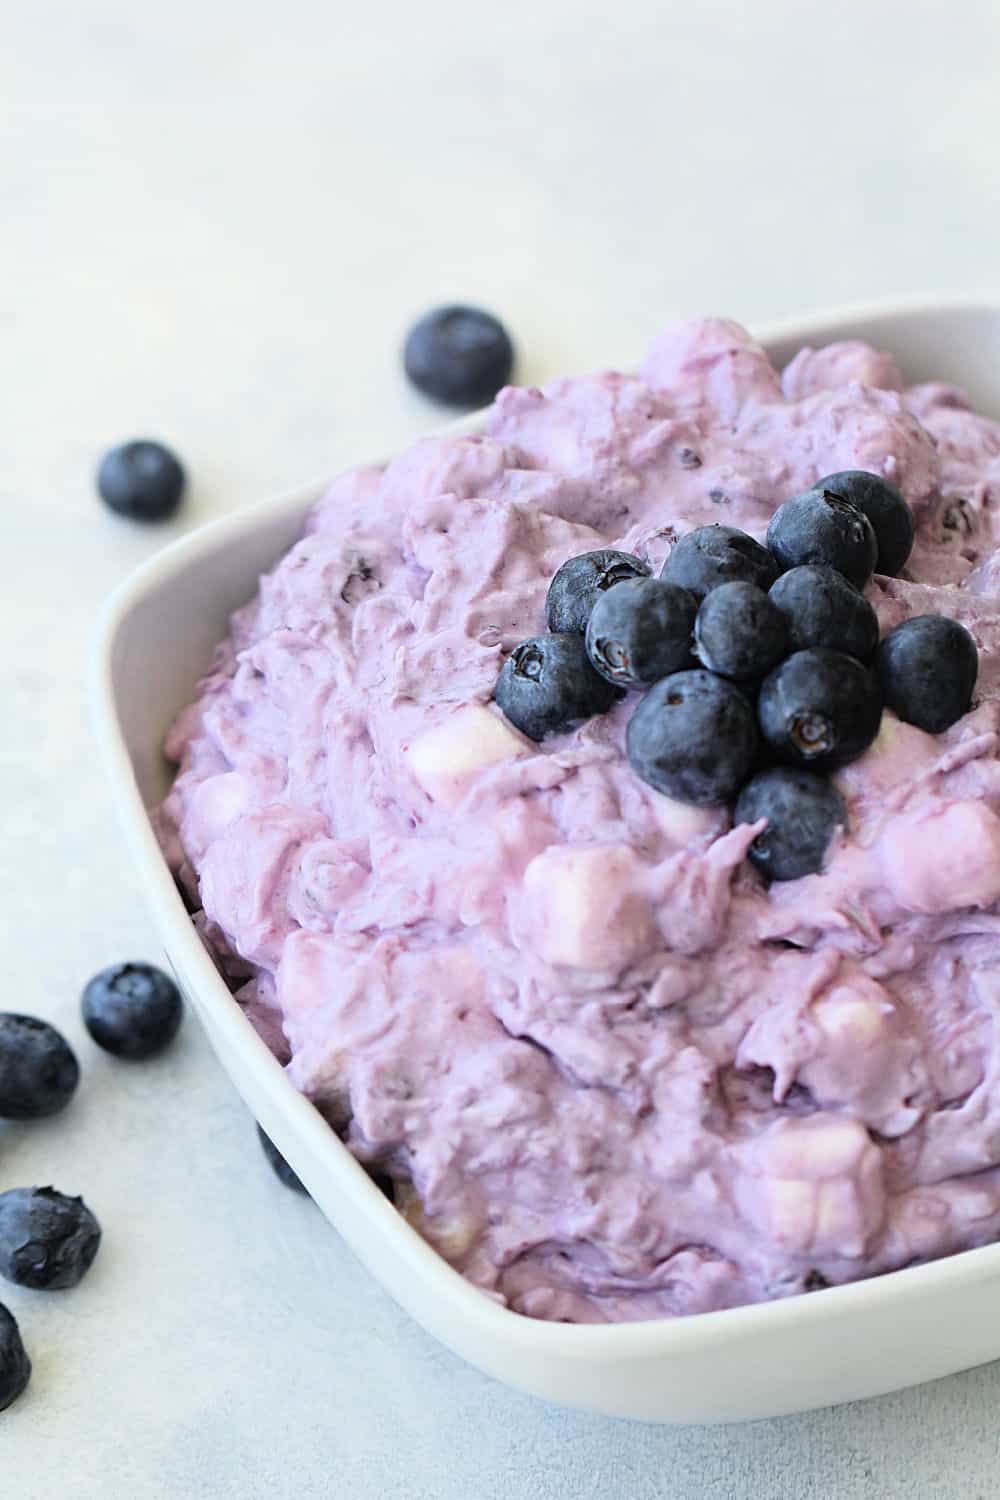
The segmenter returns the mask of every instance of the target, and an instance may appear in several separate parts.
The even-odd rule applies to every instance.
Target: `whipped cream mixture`
[[[652,347],[638,375],[604,373],[500,393],[481,436],[428,438],[386,466],[340,477],[312,512],[301,539],[262,581],[167,740],[180,773],[158,820],[167,854],[196,908],[199,927],[256,1028],[361,1160],[393,1175],[399,1208],[443,1255],[482,1289],[528,1316],[581,1322],[679,1315],[778,1297],[877,1273],[997,1239],[1000,1226],[1000,424],[972,412],[959,389],[935,383],[905,390],[893,359],[857,341],[801,351],[780,375],[739,324],[709,319],[670,327]],[[613,545],[659,566],[679,534],[717,520],[763,537],[775,506],[834,470],[874,470],[902,490],[917,518],[917,541],[903,578],[875,578],[867,589],[885,631],[912,614],[945,613],[969,627],[981,653],[974,709],[941,737],[884,717],[875,745],[836,777],[851,818],[823,873],[767,888],[744,859],[752,831],[654,792],[629,769],[622,742],[635,695],[571,733],[532,744],[490,705],[503,654],[544,627],[544,593],[557,566],[574,554]]]

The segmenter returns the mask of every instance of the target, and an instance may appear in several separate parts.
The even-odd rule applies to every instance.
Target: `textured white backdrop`
[[[938,290],[998,292],[1000,15],[994,1],[845,0],[826,8],[793,1],[509,0],[503,3],[175,0],[168,2],[0,0],[0,748],[4,950],[0,1003],[60,1020],[80,1049],[85,1081],[69,1116],[32,1129],[0,1127],[0,1186],[40,1180],[86,1194],[106,1225],[105,1247],[84,1286],[70,1295],[7,1292],[36,1358],[31,1394],[0,1418],[2,1500],[257,1500],[542,1500],[697,1500],[984,1500],[997,1492],[999,1368],[865,1405],[736,1430],[640,1428],[547,1408],[502,1389],[457,1363],[393,1308],[308,1204],[281,1190],[259,1158],[250,1122],[192,1020],[170,1057],[148,1068],[118,1068],[88,1045],[75,1016],[80,984],[107,961],[158,953],[90,751],[83,676],[86,641],[99,600],[132,565],[182,528],[413,436],[440,415],[404,388],[395,351],[409,318],[440,298],[479,299],[509,320],[528,380],[629,357],[670,317],[711,310],[753,321],[842,300]],[[195,480],[183,517],[163,531],[134,530],[102,512],[90,476],[101,447],[138,432],[165,436],[183,455]]]

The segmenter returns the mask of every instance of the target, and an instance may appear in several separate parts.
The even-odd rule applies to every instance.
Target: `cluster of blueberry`
[[[535,741],[609,709],[626,689],[645,692],[628,723],[626,742],[630,765],[643,780],[666,795],[701,806],[735,802],[736,822],[768,822],[749,852],[752,862],[768,879],[789,880],[821,869],[833,831],[847,822],[842,798],[826,774],[863,754],[878,732],[883,706],[931,733],[940,733],[969,710],[979,658],[969,631],[949,618],[933,615],[911,618],[880,640],[877,615],[861,591],[874,571],[893,576],[903,567],[914,541],[914,518],[901,494],[879,475],[844,470],[777,508],[763,545],[743,532],[720,525],[701,527],[678,540],[656,579],[639,557],[601,550],[567,560],[552,579],[546,599],[547,632],[518,644],[502,665],[494,699],[511,723]]]
[[[92,1264],[100,1244],[101,1225],[81,1197],[68,1196],[50,1187],[34,1186],[0,1192],[0,1275],[16,1284],[40,1290],[61,1289],[77,1285]],[[114,965],[95,976],[84,989],[81,1002],[83,1021],[93,1040],[112,1055],[128,1059],[145,1059],[161,1051],[173,1038],[181,1022],[182,1004],[178,990],[170,978],[149,964]],[[0,1120],[24,1121],[51,1117],[65,1108],[76,1091],[80,1075],[78,1060],[62,1034],[44,1020],[21,1014],[0,1012]],[[32,1368],[13,1315],[0,1303],[0,1411],[9,1406],[26,1387]]]

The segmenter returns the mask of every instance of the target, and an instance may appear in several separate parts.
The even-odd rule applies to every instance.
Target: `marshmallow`
[[[403,752],[412,776],[431,799],[447,808],[453,808],[461,801],[478,773],[493,765],[531,753],[532,746],[495,712],[480,704],[468,704],[460,708],[441,723],[415,739]]]

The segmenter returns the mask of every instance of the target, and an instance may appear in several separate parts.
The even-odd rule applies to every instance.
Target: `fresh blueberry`
[[[35,1289],[63,1289],[77,1285],[94,1261],[101,1239],[99,1222],[80,1197],[67,1196],[50,1187],[11,1189],[0,1194],[0,1274],[16,1284]]]
[[[308,1197],[308,1191],[297,1175],[258,1123],[257,1128],[260,1144],[268,1161],[279,1180],[287,1187]]]
[[[758,719],[764,739],[781,760],[829,770],[847,763],[862,754],[878,733],[882,703],[879,685],[871,672],[853,657],[825,648],[811,648],[792,654],[765,679],[758,698]]]
[[[492,315],[478,308],[460,305],[448,305],[430,311],[411,328],[404,345],[404,367],[409,380],[423,393],[447,404],[470,407],[489,403],[510,378],[514,356],[511,340],[502,324]]]
[[[839,496],[816,487],[785,502],[775,511],[768,528],[767,543],[783,571],[805,564],[824,564],[833,567],[859,588],[863,588],[873,573],[877,555],[877,540],[871,523],[865,514]]]
[[[751,770],[758,742],[752,705],[736,685],[705,670],[689,670],[662,679],[643,697],[628,723],[626,742],[629,761],[638,776],[657,790],[683,802],[707,806],[731,801]]]
[[[594,668],[610,682],[623,689],[641,688],[690,665],[692,634],[697,607],[694,598],[685,589],[648,577],[625,580],[599,595],[590,617],[585,640],[587,654]]]
[[[593,669],[587,657],[583,638],[576,634],[548,633],[526,640],[514,648],[502,667],[495,691],[495,700],[506,717],[529,738],[539,741],[549,734],[565,730],[580,721],[607,711],[620,695],[615,687]]]
[[[600,550],[572,557],[562,564],[553,577],[546,596],[546,621],[549,631],[558,633],[585,632],[593,608],[600,595],[621,582],[648,576],[650,571],[647,565],[631,554],[613,550]]]
[[[706,596],[699,608],[695,625],[695,646],[697,657],[708,670],[739,680],[753,680],[764,676],[787,652],[787,630],[784,618],[763,590],[749,582],[735,581],[721,585]]]
[[[838,790],[828,778],[800,767],[769,768],[754,776],[740,791],[734,813],[734,824],[751,824],[766,816],[768,826],[754,841],[748,852],[749,861],[768,879],[782,882],[820,871],[835,828],[848,826],[846,809]]]
[[[698,528],[681,537],[673,547],[661,569],[660,578],[687,589],[699,602],[711,591],[727,581],[743,581],[753,583],[766,591],[778,576],[779,567],[771,553],[751,536],[735,528],[719,525],[711,525]]]
[[[75,1055],[63,1037],[54,1027],[35,1017],[11,1013],[0,1013],[0,1119],[33,1119],[55,1114],[65,1107],[77,1087],[79,1076],[79,1067]]]
[[[102,1048],[118,1057],[132,1060],[148,1058],[163,1050],[175,1036],[182,1018],[182,1002],[176,983],[158,968],[143,962],[109,966],[89,981],[83,992],[81,1004],[84,1022],[91,1036]]]
[[[103,457],[98,470],[97,485],[100,496],[111,509],[132,519],[143,521],[157,521],[169,517],[179,505],[185,482],[184,470],[174,455],[160,443],[149,440],[135,440],[112,449]]]
[[[0,1304],[0,1412],[10,1406],[25,1390],[31,1376],[31,1363],[23,1344],[17,1322],[6,1306]]]
[[[914,519],[909,506],[900,492],[880,476],[866,471],[848,470],[829,475],[819,481],[816,488],[838,496],[864,513],[872,525],[877,540],[877,556],[875,571],[881,575],[896,576],[906,563],[912,549],[915,531]]]
[[[875,669],[881,682],[886,704],[901,719],[933,734],[939,734],[951,726],[969,710],[978,673],[978,652],[974,641],[967,629],[951,618],[937,615],[925,615],[911,618],[895,628],[882,641],[876,656]]]
[[[879,628],[877,615],[868,600],[838,572],[828,566],[802,565],[783,573],[770,590],[770,598],[784,616],[787,625],[790,649],[794,651],[820,646],[843,652],[868,664],[878,644]]]

